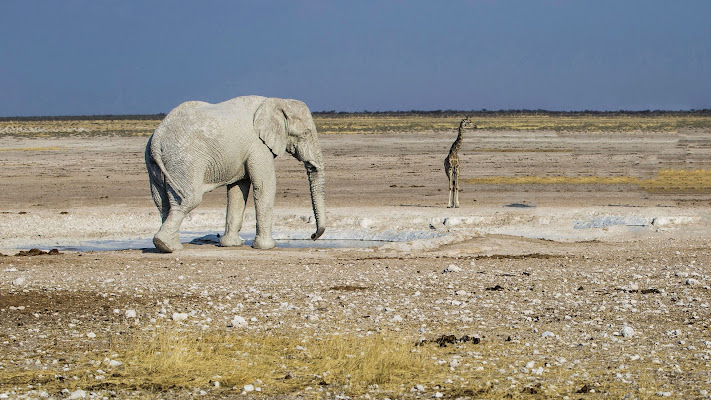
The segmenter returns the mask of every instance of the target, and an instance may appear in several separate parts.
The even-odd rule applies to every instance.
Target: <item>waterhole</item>
[[[339,235],[335,238],[321,238],[315,241],[310,239],[308,234],[274,234],[277,248],[364,248],[381,246],[390,242],[407,240],[411,236],[391,236],[375,235],[371,237],[364,235],[354,235],[350,238]],[[37,248],[55,248],[61,251],[75,251],[80,252],[155,249],[151,236],[147,238],[110,240],[87,240],[78,244],[66,245],[59,244],[51,245],[33,245],[19,247],[24,249]],[[218,234],[207,232],[180,232],[181,243],[186,244],[216,246],[219,242]],[[239,235],[244,239],[246,246],[251,246],[255,236],[254,232]]]

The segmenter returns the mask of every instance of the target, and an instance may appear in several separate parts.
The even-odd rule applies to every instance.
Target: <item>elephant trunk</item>
[[[314,167],[311,163],[305,161],[310,188],[310,192],[317,230],[311,237],[312,240],[316,240],[324,233],[326,224],[325,192],[324,191],[324,172],[322,166],[318,167]]]

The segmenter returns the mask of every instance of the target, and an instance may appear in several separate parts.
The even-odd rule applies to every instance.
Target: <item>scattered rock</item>
[[[492,287],[485,288],[485,290],[490,291],[501,291],[505,289],[501,286],[497,284],[498,285],[496,285]]]
[[[584,384],[581,388],[576,391],[576,393],[589,393],[591,389],[587,384]]]
[[[635,330],[631,327],[626,325],[621,329],[620,334],[624,337],[633,337],[635,334]]]
[[[87,393],[83,390],[77,390],[70,393],[69,398],[71,400],[75,399],[79,399],[87,397]]]
[[[449,217],[444,220],[444,225],[447,226],[456,226],[462,224],[462,220],[458,218],[454,217]]]
[[[446,347],[450,344],[465,343],[471,342],[473,344],[479,344],[481,341],[480,337],[474,336],[465,335],[459,338],[454,335],[443,335],[438,338],[430,342],[437,343],[441,347]],[[416,343],[417,346],[421,346],[430,341],[423,339]]]
[[[457,273],[462,271],[461,267],[459,267],[454,264],[449,264],[443,271],[443,273]]]
[[[237,315],[236,314],[231,321],[230,326],[233,327],[246,327],[248,324],[245,318]]]
[[[20,251],[15,255],[18,256],[29,256],[50,255],[57,255],[62,254],[57,250],[59,249],[51,249],[51,250],[47,252],[34,248],[27,251]]]
[[[183,321],[187,319],[188,317],[188,313],[182,313],[176,312],[172,314],[172,320],[175,321]]]

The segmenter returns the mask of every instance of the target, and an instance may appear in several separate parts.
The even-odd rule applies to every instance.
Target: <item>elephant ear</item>
[[[260,106],[255,113],[254,120],[254,127],[261,140],[267,145],[275,157],[281,156],[285,151],[287,143],[286,115],[285,112],[286,104],[283,99],[273,98],[267,98]]]

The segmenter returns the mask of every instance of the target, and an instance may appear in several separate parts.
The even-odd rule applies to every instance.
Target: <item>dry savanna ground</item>
[[[151,200],[143,160],[144,144],[158,120],[0,121],[0,350],[0,398],[379,398],[710,398],[711,386],[711,123],[704,115],[557,115],[483,116],[475,121],[480,129],[466,131],[460,155],[462,166],[461,209],[446,209],[447,181],[441,165],[453,140],[459,117],[319,114],[316,119],[327,168],[328,228],[323,241],[286,248],[313,231],[307,183],[302,164],[288,156],[277,160],[278,185],[275,230],[280,247],[270,250],[216,247],[210,238],[224,228],[224,189],[214,190],[184,223],[185,233],[204,237],[174,254],[156,254],[149,241],[161,222]],[[243,230],[247,238],[254,230],[254,213],[249,204]],[[89,251],[87,245],[113,244],[126,250]],[[352,247],[363,239],[378,239],[376,247]]]

